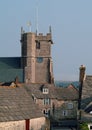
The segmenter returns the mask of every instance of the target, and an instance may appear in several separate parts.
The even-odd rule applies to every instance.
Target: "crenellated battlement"
[[[47,33],[47,35],[43,35],[43,33],[39,33],[39,34],[35,36],[37,37],[35,37],[37,41],[52,41],[52,37],[51,33]]]
[[[21,38],[21,42],[26,41],[28,36],[33,35],[31,34],[35,35],[35,40],[38,41],[48,41],[46,42],[50,41],[51,43],[52,44],[53,44],[52,37],[51,33],[48,33],[45,35],[42,33],[37,34],[30,32],[26,33],[23,33]]]

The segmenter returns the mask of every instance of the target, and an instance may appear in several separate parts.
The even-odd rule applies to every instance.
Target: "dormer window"
[[[48,94],[49,92],[48,88],[43,88],[43,94]]]
[[[43,84],[40,89],[42,90],[40,91],[44,94],[48,94],[49,93],[49,89],[47,84]]]

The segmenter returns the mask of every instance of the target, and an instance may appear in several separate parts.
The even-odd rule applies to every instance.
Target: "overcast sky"
[[[19,56],[21,55],[20,45],[20,34],[21,26],[24,26],[23,27],[26,32],[29,31],[29,27],[27,25],[28,21],[31,21],[31,27],[33,32],[37,31],[36,30],[36,23],[37,19],[36,14],[36,7],[38,7],[38,27],[39,33],[44,33],[44,34],[48,33],[50,24],[52,28],[52,33],[54,45],[52,47],[52,53],[54,69],[54,73],[55,79],[60,80],[78,80],[79,78],[79,68],[81,64],[85,65],[86,67],[86,74],[91,75],[92,73],[92,0],[1,0],[0,3],[0,57],[4,57]]]

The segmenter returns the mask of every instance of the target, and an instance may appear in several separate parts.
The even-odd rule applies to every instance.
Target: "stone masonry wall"
[[[43,58],[43,60],[40,64],[36,59],[36,64],[35,68],[36,66],[35,71],[35,75],[36,83],[45,83],[49,82],[49,77],[50,79],[49,74],[49,65],[48,61],[49,63],[48,58]]]
[[[76,120],[77,116],[77,111],[78,105],[77,101],[66,101],[62,100],[52,99],[50,100],[50,104],[48,105],[44,105],[43,100],[44,99],[37,99],[36,103],[37,103],[42,111],[42,112],[46,109],[50,110],[50,116],[55,119],[57,120],[66,119],[74,119],[75,118]],[[73,105],[72,106],[70,109],[69,107],[69,103]],[[65,116],[64,114],[65,111]]]
[[[30,120],[30,127],[29,125],[30,128],[28,129],[33,130],[41,130],[43,128],[47,128],[47,130],[50,130],[50,124],[49,119],[48,121],[45,117],[41,117],[39,118],[34,118]],[[0,130],[26,130],[25,121],[26,120],[21,120],[23,121],[16,121],[4,122],[0,122]]]
[[[25,130],[25,120],[21,121],[16,121],[4,122],[0,122],[0,130]]]
[[[52,42],[51,35],[50,33],[45,36],[42,34],[36,35],[35,33],[31,33],[32,32],[28,33],[24,33],[21,40],[22,44],[22,65],[25,70],[24,72],[25,72],[24,74],[25,78],[24,78],[26,83],[49,83],[51,80],[52,72],[50,71],[52,71],[50,63],[49,59],[50,61],[51,57],[51,46]],[[37,62],[37,58],[43,58],[41,63]],[[38,41],[40,43],[40,47],[38,48],[36,47]]]
[[[35,130],[40,130],[43,129],[41,130],[47,129],[45,130],[50,130],[50,124],[49,120],[48,120],[44,117],[40,117],[42,118],[38,118],[30,120],[30,130],[32,129]]]

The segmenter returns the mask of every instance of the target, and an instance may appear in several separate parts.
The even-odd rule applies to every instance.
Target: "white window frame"
[[[43,88],[43,94],[48,94],[49,92],[48,88]]]
[[[49,115],[50,109],[44,109],[43,112],[43,113],[47,118]]]
[[[73,103],[71,102],[69,103],[68,104],[68,109],[73,109]]]
[[[44,100],[43,98],[43,104],[46,105],[50,105],[50,99],[49,98],[45,98]]]
[[[67,110],[63,110],[62,113],[63,116],[67,116],[68,115],[68,111]]]

